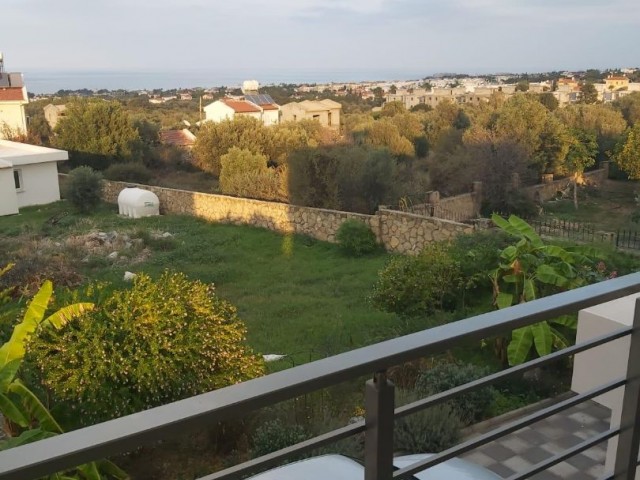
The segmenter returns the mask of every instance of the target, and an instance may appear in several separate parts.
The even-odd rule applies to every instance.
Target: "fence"
[[[468,222],[470,218],[469,214],[463,211],[459,211],[448,209],[439,204],[423,203],[413,202],[407,198],[403,198],[395,209],[405,212],[423,216],[436,218],[461,223]]]
[[[527,219],[526,221],[533,227],[538,234],[543,235],[562,238],[587,243],[614,243],[616,238],[615,233],[598,230],[592,225],[557,219]]]
[[[616,248],[636,250],[640,250],[640,232],[636,231],[618,230],[616,237],[615,244]]]
[[[487,338],[636,293],[640,291],[640,272],[622,277],[386,341],[221,389],[5,451],[0,452],[0,480],[19,480],[37,478],[98,459],[133,450],[143,445],[157,442],[173,435],[190,433],[198,428],[245,415],[252,411],[366,375],[371,375],[364,388],[365,419],[283,449],[201,478],[205,480],[238,479],[252,472],[281,464],[286,459],[361,433],[365,435],[365,480],[404,479],[574,406],[620,387],[625,388],[620,424],[534,465],[524,468],[512,476],[511,480],[526,479],[610,438],[618,436],[614,472],[606,479],[633,480],[635,476],[640,440],[640,357],[640,299],[636,300],[633,324],[517,366],[496,373],[401,407],[395,408],[393,384],[387,380],[386,371],[393,366],[442,352],[453,347]],[[626,371],[618,378],[609,379],[606,383],[501,426],[399,470],[392,468],[394,420],[447,401],[458,395],[469,392],[624,337],[630,340]]]

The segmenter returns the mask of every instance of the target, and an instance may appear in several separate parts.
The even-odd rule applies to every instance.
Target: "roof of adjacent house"
[[[259,106],[264,110],[279,110],[280,107],[276,104],[264,104]]]
[[[319,101],[305,100],[301,102],[292,102],[286,105],[289,106],[297,106],[302,109],[308,112],[319,111],[324,111],[332,109],[338,109],[342,107],[340,103],[334,101],[329,99],[325,99]]]
[[[159,134],[161,142],[167,144],[181,147],[194,145],[196,138],[194,134],[187,129],[183,129],[181,130],[171,130],[161,131]]]
[[[0,101],[27,101],[25,93],[22,87],[0,87]]]
[[[264,108],[265,105],[273,105],[277,106],[276,102],[273,99],[270,95],[266,94],[249,94],[243,96],[244,100],[248,101]]]
[[[58,105],[50,104],[49,104],[44,107],[43,106],[43,110],[49,110],[53,109],[57,111],[59,113],[64,112],[66,109],[67,108],[65,104]]]
[[[32,145],[5,140],[0,140],[0,159],[11,163],[15,166],[67,160],[69,155],[66,151],[45,147]]]
[[[628,80],[629,79],[625,76],[609,76],[605,79],[607,80],[620,81]]]
[[[237,113],[248,113],[261,112],[262,110],[260,107],[251,102],[242,100],[238,100],[229,98],[224,98],[219,100],[231,108]]]

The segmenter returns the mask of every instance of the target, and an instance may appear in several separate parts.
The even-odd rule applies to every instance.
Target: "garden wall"
[[[357,219],[369,225],[381,244],[389,251],[400,253],[417,253],[428,243],[452,238],[460,233],[473,231],[473,227],[464,224],[391,210],[381,209],[374,215],[369,215],[306,207],[234,197],[143,185],[135,185],[153,192],[159,197],[161,213],[191,215],[215,222],[249,225],[266,228],[277,232],[303,234],[324,241],[335,242],[335,236],[340,225],[347,219]],[[104,181],[103,200],[116,204],[119,192],[131,183],[109,181]]]
[[[530,198],[537,202],[544,202],[556,198],[558,192],[566,190],[572,183],[571,178],[564,178],[557,180],[553,180],[549,182],[543,183],[528,187],[524,187],[523,190]],[[608,177],[608,165],[604,168],[588,172],[583,175],[586,181],[590,183],[594,183],[599,186],[603,185]]]

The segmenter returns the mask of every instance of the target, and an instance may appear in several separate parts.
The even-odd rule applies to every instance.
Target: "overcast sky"
[[[2,0],[0,7],[0,49],[5,53],[7,70],[188,70],[217,69],[263,71],[305,69],[321,70],[356,69],[393,69],[431,73],[450,71],[462,72],[533,71],[634,66],[640,65],[640,0],[239,0]]]

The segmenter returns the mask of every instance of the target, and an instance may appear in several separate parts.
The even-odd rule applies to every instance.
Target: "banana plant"
[[[545,244],[542,239],[528,223],[513,214],[507,220],[494,213],[492,220],[497,227],[516,238],[517,242],[501,251],[499,266],[490,275],[493,286],[494,298],[494,305],[500,309],[562,291],[579,287],[587,283],[585,274],[594,264],[594,257],[598,257],[597,250],[587,247],[563,247]],[[516,365],[525,362],[533,349],[540,356],[548,355],[554,348],[559,349],[565,348],[571,344],[563,333],[563,329],[575,330],[577,325],[574,317],[564,316],[553,320],[541,322],[514,330],[507,348],[507,358],[510,365]]]
[[[17,376],[24,357],[29,339],[41,328],[50,328],[61,329],[71,320],[94,308],[93,303],[77,303],[64,307],[45,317],[46,312],[53,293],[53,284],[49,281],[45,281],[28,306],[21,322],[15,326],[10,339],[0,347],[0,409],[4,423],[3,428],[8,438],[0,443],[0,451],[58,435],[65,432],[49,411],[38,398]],[[52,480],[73,479],[102,480],[102,474],[112,478],[121,479],[128,478],[126,473],[109,461],[91,462],[76,468],[76,472],[55,474],[49,477]]]

